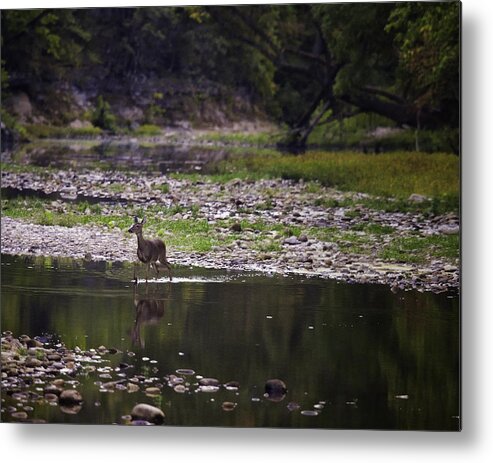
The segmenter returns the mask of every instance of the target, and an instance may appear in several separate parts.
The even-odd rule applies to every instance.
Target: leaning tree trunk
[[[309,136],[320,121],[320,120],[330,107],[333,106],[333,100],[332,95],[328,92],[327,87],[324,87],[314,100],[310,106],[305,112],[292,129],[288,132],[286,136],[278,145],[281,149],[294,153],[303,153],[306,148],[306,144]],[[324,98],[326,100],[322,108],[316,117],[313,119],[313,115]]]

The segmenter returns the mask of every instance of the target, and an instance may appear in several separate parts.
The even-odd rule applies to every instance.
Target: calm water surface
[[[176,281],[139,284],[136,289],[131,283],[132,269],[127,267],[67,260],[2,256],[1,331],[30,335],[55,334],[68,348],[94,349],[102,345],[118,349],[122,352],[109,357],[113,366],[123,362],[134,365],[133,373],[160,378],[181,368],[193,369],[197,375],[216,378],[223,382],[238,381],[241,386],[238,392],[222,389],[215,393],[193,392],[180,394],[165,386],[161,396],[151,399],[140,392],[132,394],[118,390],[112,393],[98,391],[96,373],[78,378],[85,403],[77,415],[64,414],[59,407],[40,404],[29,415],[58,423],[117,423],[139,402],[156,404],[166,413],[166,425],[189,425],[457,430],[459,426],[459,320],[458,298],[413,292],[392,293],[386,286],[350,285],[323,280],[183,268],[176,270]],[[265,381],[273,378],[283,379],[289,389],[285,398],[277,403],[263,397]],[[321,402],[323,406],[318,416],[306,416],[300,411],[312,409]],[[222,411],[223,401],[238,403],[233,412]],[[287,406],[291,402],[297,402],[302,408],[290,412]],[[2,407],[13,401],[5,392]],[[2,418],[9,421],[8,412]]]

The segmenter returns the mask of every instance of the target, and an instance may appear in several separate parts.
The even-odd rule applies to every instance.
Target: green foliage
[[[5,67],[5,60],[1,59],[3,60],[0,60],[0,72],[1,92],[3,97],[5,98],[9,84],[8,79],[9,81],[9,76],[7,71]]]
[[[2,106],[0,109],[0,116],[1,120],[5,125],[9,129],[13,131],[18,133],[22,141],[29,139],[29,136],[26,129]]]
[[[77,10],[65,9],[39,9],[35,10],[2,10],[2,55],[5,60],[7,70],[13,70],[29,75],[49,77],[58,79],[68,74],[71,69],[82,66],[85,58],[91,63],[93,57],[92,53],[82,53],[91,36],[91,32],[82,26],[80,18],[81,13]]]
[[[54,126],[41,124],[30,124],[23,126],[28,139],[34,139],[65,138],[87,138],[96,137],[102,134],[101,128],[91,126],[78,128]]]
[[[337,96],[355,92],[365,85],[388,86],[391,82],[392,75],[389,71],[395,64],[394,51],[389,45],[389,35],[384,31],[388,18],[395,4],[382,2],[384,3],[323,4],[313,5],[313,15],[317,20],[323,32],[326,43],[334,59],[344,65],[337,75],[334,84],[334,91]]]
[[[337,134],[337,124],[356,112],[379,114],[398,124],[427,129],[448,129],[457,132],[459,111],[459,2],[389,2],[391,3],[217,6],[68,9],[8,10],[2,12],[2,85],[9,83],[11,91],[20,88],[32,95],[38,92],[37,81],[75,85],[83,89],[97,81],[115,83],[115,93],[126,87],[145,101],[145,124],[163,124],[169,107],[181,106],[191,120],[197,115],[186,108],[182,82],[190,82],[198,113],[211,97],[232,120],[237,116],[238,104],[231,95],[241,95],[248,104],[244,110],[254,114],[259,107],[272,118],[293,130],[290,134],[290,140],[305,139],[316,124],[331,116],[338,120],[325,137],[330,143]],[[104,130],[115,131],[116,120],[102,97],[98,101],[93,123]],[[147,82],[161,82],[162,77],[172,83],[167,88],[147,86]],[[344,136],[352,144],[357,136],[350,129],[351,121]],[[454,143],[453,151],[457,151],[457,135],[447,138]]]
[[[394,41],[399,50],[399,64],[398,73],[402,88],[414,101],[417,106],[433,105],[437,106],[445,103],[452,112],[454,119],[458,117],[458,102],[460,97],[459,76],[459,54],[460,42],[459,37],[460,19],[459,14],[460,6],[459,2],[439,2],[430,4],[405,2],[396,5],[392,11],[386,29],[395,33]],[[458,119],[450,121],[457,125]]]
[[[116,118],[111,112],[109,103],[100,95],[97,99],[96,107],[92,116],[92,121],[93,125],[102,129],[113,132],[116,130]]]

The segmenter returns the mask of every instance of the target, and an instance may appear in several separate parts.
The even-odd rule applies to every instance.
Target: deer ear
[[[141,224],[144,224],[146,221],[146,217],[144,217],[141,222]]]
[[[138,223],[138,217],[136,216],[134,216],[134,223]]]

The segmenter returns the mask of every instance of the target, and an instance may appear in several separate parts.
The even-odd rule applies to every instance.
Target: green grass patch
[[[431,154],[401,152],[387,153],[374,156],[351,152],[310,152],[303,155],[294,155],[268,154],[261,156],[235,156],[218,164],[216,171],[220,174],[234,174],[240,178],[258,176],[318,182],[323,185],[346,191],[362,192],[385,198],[390,197],[396,198],[399,202],[384,204],[385,199],[381,200],[381,206],[386,208],[427,210],[437,213],[449,210],[459,210],[459,178],[460,160],[456,155],[443,153]],[[413,192],[433,199],[420,204],[409,202],[407,199]]]
[[[139,126],[133,133],[138,136],[154,136],[159,135],[163,132],[159,126],[152,124],[142,124],[144,125]]]
[[[424,263],[432,258],[442,258],[451,260],[459,258],[459,235],[434,235],[425,237],[420,236],[400,237],[397,238],[383,248],[379,255],[383,259],[396,262],[413,263],[420,264]]]
[[[351,229],[354,231],[363,231],[375,235],[381,235],[390,234],[394,232],[394,228],[390,226],[369,222],[371,223],[360,223],[353,225]]]
[[[147,234],[151,235],[154,230],[157,235],[165,240],[168,246],[185,251],[204,252],[210,251],[212,247],[225,243],[219,239],[214,229],[205,219],[199,220],[162,220],[155,218],[148,220],[147,230]]]
[[[24,125],[24,127],[26,134],[29,139],[64,138],[79,138],[96,137],[102,134],[103,132],[101,128],[92,126],[78,128],[74,128],[66,126],[55,126],[39,124]]]
[[[33,198],[19,198],[9,200],[2,200],[2,214],[13,218],[27,220],[32,223],[43,225],[71,227],[82,225],[91,225],[104,226],[110,228],[117,228],[124,231],[130,227],[132,221],[128,211],[122,209],[121,214],[115,213],[104,215],[100,205],[96,204],[92,205],[86,202],[65,204],[65,211],[58,211],[50,208],[50,202]],[[204,219],[197,218],[172,220],[155,215],[163,209],[157,207],[132,211],[141,217],[146,216],[147,220],[145,236],[159,236],[166,240],[166,244],[176,249],[197,252],[209,252],[213,246],[223,245],[234,240],[234,236],[229,236],[225,239],[221,240],[215,229]],[[85,212],[89,208],[90,214]],[[192,207],[192,216],[195,209]]]
[[[301,180],[317,181],[324,185],[344,190],[363,192],[375,195],[405,198],[414,193],[432,197],[436,196],[459,194],[459,157],[449,154],[431,154],[396,152],[372,156],[356,153],[315,152],[297,156],[285,155],[256,156],[237,158],[223,162],[222,171],[230,170],[257,172],[269,176]]]
[[[49,167],[41,167],[29,164],[20,164],[14,163],[0,162],[0,169],[2,172],[21,173],[34,173],[42,175],[45,174],[56,171],[56,169]]]

